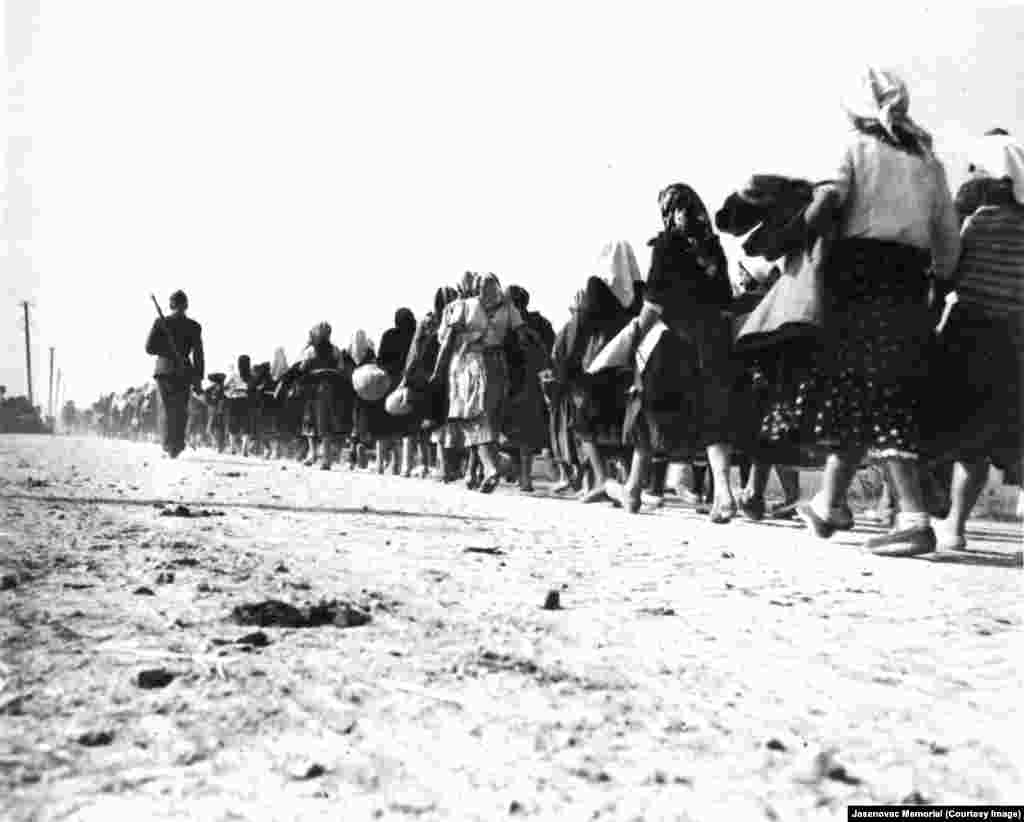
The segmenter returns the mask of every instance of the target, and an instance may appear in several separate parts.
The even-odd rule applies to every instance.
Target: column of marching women
[[[669,464],[681,464],[686,480],[675,491],[721,525],[736,518],[799,517],[819,539],[855,527],[848,497],[854,478],[868,470],[883,479],[892,530],[866,543],[877,554],[903,556],[965,546],[965,523],[993,463],[1019,484],[1022,450],[1020,380],[1024,347],[1024,147],[998,128],[978,140],[967,183],[953,197],[927,131],[910,118],[907,87],[892,73],[870,69],[860,98],[844,103],[852,128],[847,143],[836,147],[836,173],[824,181],[755,173],[711,214],[693,187],[673,182],[651,198],[651,263],[645,278],[629,241],[611,241],[595,254],[593,268],[569,300],[569,319],[558,331],[530,306],[526,287],[502,284],[494,273],[468,272],[456,283],[441,286],[421,317],[402,307],[376,347],[362,329],[341,340],[324,320],[313,326],[299,360],[289,363],[281,348],[265,363],[241,355],[225,373],[203,373],[200,327],[185,316],[186,297],[178,291],[171,300],[172,316],[157,321],[146,347],[157,358],[156,387],[109,396],[95,406],[98,424],[106,434],[147,436],[155,424],[147,409],[158,394],[162,402],[164,451],[173,458],[188,445],[240,454],[428,478],[491,493],[505,480],[532,492],[535,456],[546,456],[555,493],[574,494],[582,504],[611,504],[632,513],[662,503]],[[731,273],[718,232],[740,237],[748,261]],[[800,499],[798,468],[823,470],[821,491],[809,499]],[[771,470],[777,471],[785,499],[772,508],[765,500]]]

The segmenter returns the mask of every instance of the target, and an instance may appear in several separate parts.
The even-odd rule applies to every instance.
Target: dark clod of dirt
[[[859,778],[850,774],[844,766],[840,764],[834,764],[825,771],[825,777],[833,781],[852,786],[856,786],[861,784],[862,780]]]
[[[50,486],[50,481],[43,479],[37,479],[30,477],[26,481],[26,487],[30,489],[37,488],[44,488]]]
[[[287,573],[290,571],[283,561],[280,561],[274,568],[275,573]]]
[[[606,783],[611,782],[611,777],[606,771],[602,770],[593,771],[585,768],[581,768],[570,771],[573,775],[592,783]]]
[[[496,556],[504,555],[505,553],[502,549],[495,547],[467,547],[464,551],[464,553],[475,553]]]
[[[640,613],[652,616],[675,616],[676,612],[672,607],[657,606],[655,607],[646,607],[640,609]]]
[[[105,746],[111,744],[114,737],[112,733],[108,731],[90,731],[82,734],[77,738],[77,742],[82,745],[88,747],[96,747]]]
[[[940,756],[949,755],[949,748],[945,746],[933,742],[929,744],[930,753],[933,755]]]
[[[175,674],[166,670],[161,668],[141,671],[137,676],[137,686],[144,689],[154,689],[166,687],[174,680]]]
[[[219,476],[230,478],[239,478],[245,475],[239,471],[230,471],[219,474]]]
[[[523,813],[525,810],[523,805],[518,800],[514,800],[509,804],[508,814],[516,814]]]
[[[19,584],[19,580],[16,574],[8,573],[0,577],[0,590],[11,590],[16,588]]]
[[[307,766],[300,767],[291,774],[294,779],[299,781],[316,779],[326,774],[326,768],[322,765],[318,763],[312,763]]]
[[[220,517],[225,515],[223,511],[212,511],[205,509],[199,509],[192,511],[188,506],[182,505],[178,505],[173,508],[161,510],[160,516],[165,517],[199,518],[210,517]]]
[[[243,636],[236,640],[236,644],[257,647],[266,647],[271,643],[268,637],[263,631],[258,631]]]
[[[171,565],[182,567],[195,567],[199,565],[199,560],[193,557],[180,557],[171,561]]]
[[[560,600],[560,592],[557,590],[549,590],[547,594],[542,608],[545,610],[561,610],[562,606]]]
[[[924,797],[919,791],[915,790],[905,797],[901,799],[899,804],[903,805],[918,806],[924,806],[932,804],[930,800]]]
[[[722,551],[721,556],[724,559],[731,559],[735,558],[735,553],[728,551]]]
[[[138,595],[151,596],[155,596],[155,592],[147,586],[140,586],[133,591],[133,594]]]
[[[783,752],[787,750],[787,748],[783,742],[775,738],[770,738],[765,744],[766,749],[773,751]]]
[[[369,623],[372,618],[368,612],[349,603],[336,600],[322,601],[315,605],[298,607],[276,600],[266,600],[262,602],[245,604],[234,607],[231,617],[238,624],[264,627],[273,626],[291,628],[306,628],[333,625],[341,628],[358,627]]]
[[[173,583],[175,580],[175,573],[168,571],[163,571],[158,574],[156,578],[156,584],[161,585]]]

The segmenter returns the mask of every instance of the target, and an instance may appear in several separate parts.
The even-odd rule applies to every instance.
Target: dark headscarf
[[[416,317],[410,309],[404,307],[398,309],[394,316],[394,327],[411,338],[416,329]]]
[[[434,309],[435,315],[439,320],[444,311],[447,306],[458,298],[458,292],[454,287],[448,286],[443,286],[436,291],[434,299]]]
[[[510,285],[506,290],[507,299],[523,314],[527,311],[530,299],[529,292],[524,288],[517,285]]]
[[[665,228],[671,228],[673,212],[682,208],[688,212],[689,217],[687,229],[688,233],[699,230],[710,232],[710,222],[707,210],[701,199],[691,187],[683,183],[675,183],[668,186],[659,193],[658,202]]]
[[[188,300],[184,290],[178,290],[170,295],[169,303],[172,309],[175,309],[179,307],[186,308],[188,307]]]

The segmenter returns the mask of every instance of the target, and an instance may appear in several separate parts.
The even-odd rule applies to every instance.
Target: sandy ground
[[[869,528],[819,544],[791,524],[712,524],[676,504],[632,518],[619,511],[502,489],[491,498],[435,483],[195,453],[164,462],[155,446],[91,439],[4,437],[0,447],[0,819],[281,819],[845,819],[848,802],[1022,802],[1021,679],[1021,535],[1018,525],[978,524],[971,552],[914,560],[875,559],[858,548]],[[235,624],[233,608],[271,598],[300,606],[325,599],[349,602],[372,619],[360,627],[263,627]],[[141,688],[139,674],[156,668],[174,675],[163,687]],[[209,517],[162,516],[180,502]],[[268,644],[237,644],[237,639],[260,629]],[[542,608],[550,590],[559,592],[561,610]]]

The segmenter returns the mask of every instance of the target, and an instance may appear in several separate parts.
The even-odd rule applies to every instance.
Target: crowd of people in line
[[[632,513],[664,493],[666,465],[678,461],[691,466],[696,494],[708,494],[711,522],[796,514],[818,538],[854,527],[846,497],[858,468],[883,465],[898,512],[890,532],[867,541],[877,554],[903,556],[965,546],[965,525],[994,463],[1019,485],[1022,452],[1020,379],[1024,344],[1024,146],[999,128],[978,139],[967,183],[953,196],[929,134],[910,117],[907,86],[891,72],[870,70],[862,106],[846,106],[853,128],[833,178],[823,181],[755,174],[711,215],[693,187],[675,182],[657,195],[662,227],[650,242],[651,263],[645,278],[628,241],[609,242],[571,301],[570,320],[558,330],[531,307],[525,287],[501,284],[495,274],[467,272],[458,284],[441,286],[424,316],[402,307],[377,347],[359,330],[341,348],[326,321],[313,326],[300,360],[290,364],[281,349],[266,363],[241,356],[228,372],[205,375],[199,325],[186,316],[187,300],[180,291],[171,297],[172,314],[155,322],[146,350],[157,357],[156,381],[166,422],[164,449],[173,458],[189,444],[270,457],[295,456],[329,470],[337,460],[365,469],[374,450],[376,470],[458,481],[488,494],[511,472],[524,492],[532,491],[532,458],[545,451],[559,471],[558,491],[575,490],[585,504],[612,503]],[[731,271],[718,234],[742,237],[744,254],[767,263]],[[794,467],[823,467],[823,486],[813,498],[800,502]],[[788,498],[779,512],[766,506],[765,489],[774,466]],[[936,476],[945,487],[948,511],[936,511],[927,489]],[[741,464],[741,487],[734,490],[731,467]]]

